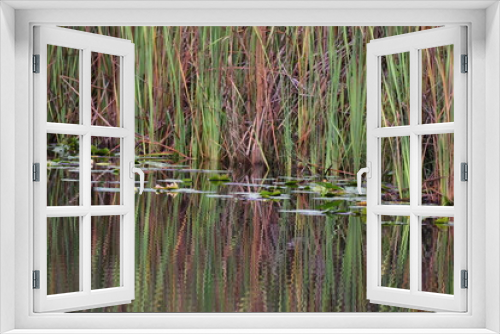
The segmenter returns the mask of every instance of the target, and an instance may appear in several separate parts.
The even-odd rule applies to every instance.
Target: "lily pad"
[[[299,181],[297,180],[290,180],[288,181],[284,182],[285,186],[292,188],[297,188],[298,186]]]
[[[339,206],[343,204],[343,201],[339,200],[335,200],[337,201],[333,201],[325,203],[319,206],[319,209],[323,211],[339,211]]]
[[[212,182],[227,182],[231,181],[231,179],[228,174],[224,174],[222,175],[215,175],[209,178],[209,181]]]
[[[101,148],[101,149],[96,147],[95,145],[91,145],[91,155],[96,156],[109,156],[111,155],[111,151],[107,148]]]
[[[276,189],[275,189],[271,191],[264,190],[260,191],[260,195],[265,198],[272,197],[280,196],[282,194],[280,190]]]

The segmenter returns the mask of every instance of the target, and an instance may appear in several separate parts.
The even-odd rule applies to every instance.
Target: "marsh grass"
[[[75,27],[80,30],[133,40],[136,51],[136,156],[148,159],[160,157],[163,163],[185,165],[195,168],[232,170],[253,177],[314,175],[321,181],[327,177],[349,177],[366,163],[366,43],[374,39],[426,29],[431,27]],[[159,194],[150,191],[136,200],[136,299],[133,304],[93,310],[111,312],[306,312],[405,311],[398,308],[368,304],[365,291],[366,245],[365,217],[361,215],[325,215],[318,217],[296,214],[278,214],[279,210],[316,210],[317,204],[311,195],[297,193],[291,200],[262,202],[218,199],[199,194],[166,192]],[[423,75],[424,120],[450,121],[453,116],[452,91],[450,77],[452,61],[447,50],[426,50],[427,69]],[[67,108],[57,99],[77,101],[72,89],[78,81],[76,60],[49,46],[49,56],[66,58],[49,62],[49,121],[79,123],[76,109]],[[449,179],[445,177],[450,158],[449,141],[436,138],[425,143],[425,171],[426,200],[435,204],[452,203]],[[116,119],[117,94],[113,58],[93,61],[93,71],[101,71],[93,83],[98,98],[93,99],[93,108],[99,111],[99,119]],[[403,92],[409,85],[404,60],[388,62],[383,83],[388,89],[381,106],[390,112],[391,126],[402,125],[404,118],[397,116],[408,102]],[[399,198],[403,198],[409,183],[407,148],[389,149],[387,182]],[[210,182],[211,174],[190,174],[190,187],[229,196],[223,182]],[[394,254],[406,254],[407,226],[397,228],[405,233],[386,234],[384,246]],[[385,264],[389,268],[396,263],[399,271],[385,274],[390,284],[403,284],[404,276],[400,271],[409,264],[408,256],[388,257]],[[184,179],[184,174],[147,171],[150,189],[161,178]],[[58,270],[49,268],[49,279],[58,285]],[[96,227],[96,236],[105,239],[108,230]],[[437,250],[428,257],[429,264],[440,260]],[[65,239],[65,229],[50,236]],[[71,244],[57,248],[71,254]],[[447,237],[439,247],[448,247]]]

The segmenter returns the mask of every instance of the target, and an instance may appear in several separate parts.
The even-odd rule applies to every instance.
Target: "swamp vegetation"
[[[428,27],[72,27],[79,30],[132,40],[136,50],[136,164],[146,172],[146,192],[136,196],[136,297],[132,304],[89,310],[93,312],[345,312],[410,311],[405,309],[371,304],[366,299],[366,197],[355,194],[355,172],[366,164],[366,45],[370,40],[432,28]],[[80,72],[78,50],[50,46],[48,50],[48,122],[79,123],[79,88]],[[453,54],[450,47],[422,50],[422,123],[453,122]],[[431,216],[422,222],[424,290],[453,294],[453,220]],[[48,205],[79,205],[79,136],[48,134]],[[453,135],[431,135],[422,137],[422,202],[429,205],[453,205]],[[78,220],[52,220],[48,222],[49,294],[78,291]],[[92,125],[120,126],[119,57],[92,53]],[[409,115],[409,57],[403,53],[382,58],[382,126],[408,125]],[[405,288],[409,286],[409,224],[405,218],[382,217],[382,285]],[[114,218],[96,218],[92,223],[92,288],[119,286],[119,225]],[[118,204],[120,200],[120,141],[98,137],[92,141],[92,204]],[[394,204],[409,202],[409,139],[401,137],[382,139],[382,202]]]

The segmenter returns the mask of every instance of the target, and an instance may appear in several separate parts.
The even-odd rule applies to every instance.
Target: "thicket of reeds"
[[[74,27],[80,30],[132,40],[136,48],[136,126],[138,155],[165,154],[172,160],[199,166],[208,162],[221,162],[228,168],[262,164],[282,175],[296,175],[303,171],[320,174],[353,173],[364,165],[366,148],[366,44],[371,40],[426,29],[431,27]],[[450,47],[422,50],[422,120],[426,123],[453,121],[453,55]],[[389,126],[406,125],[409,119],[409,58],[406,53],[383,59],[382,96],[383,124]],[[424,201],[438,204],[453,203],[452,186],[448,179],[453,143],[441,136],[429,136],[423,148],[431,161],[425,161]],[[95,55],[93,59],[93,73],[101,72],[109,74],[93,78],[93,119],[117,119],[116,58]],[[53,81],[51,90],[53,95],[74,95],[78,57],[70,57],[51,67],[55,74],[62,65],[74,74]],[[388,179],[397,187],[401,198],[408,187],[408,158],[386,156],[396,164],[390,166],[395,176]],[[75,120],[69,104],[61,107],[63,117]]]
[[[85,31],[132,40],[136,48],[136,156],[163,156],[165,161],[197,167],[245,170],[269,169],[274,176],[329,175],[350,176],[366,163],[366,45],[370,40],[430,28],[426,27],[76,27]],[[234,202],[225,207],[206,197],[182,195],[174,198],[149,193],[138,199],[136,218],[137,291],[141,302],[153,299],[155,304],[136,304],[108,309],[116,311],[237,311],[277,310],[282,311],[359,311],[392,310],[367,305],[365,293],[365,235],[362,217],[329,217],[319,229],[310,217],[296,216],[289,225],[271,211],[271,204]],[[447,48],[423,50],[422,95],[424,122],[453,121],[452,55]],[[422,138],[423,198],[424,203],[447,205],[453,203],[452,165],[453,161],[453,136],[434,135]],[[49,121],[78,122],[78,57],[49,48]],[[389,59],[383,68],[382,124],[389,126],[404,125],[409,118],[409,81],[408,60],[403,55]],[[118,119],[117,59],[97,55],[92,59],[93,73],[103,73],[92,77],[94,124]],[[383,148],[384,182],[389,201],[407,201],[409,182],[409,143],[402,139],[389,141]],[[408,236],[403,227],[385,233],[388,262],[396,254],[404,254]],[[397,257],[402,266],[386,277],[388,284],[405,284],[408,257]],[[292,241],[305,243],[289,252],[293,262],[280,258],[280,247]],[[260,288],[259,284],[273,285],[273,295],[249,295]],[[247,268],[226,262],[237,259],[236,253],[251,260]],[[298,197],[294,208],[307,209],[313,203]],[[435,250],[444,247],[449,252],[449,242],[432,244]],[[240,206],[248,218],[240,220],[235,206]],[[440,235],[437,229],[434,233],[444,240],[451,239],[449,230]],[[291,274],[276,279],[274,269]],[[188,306],[179,296],[194,295]],[[248,298],[235,299],[243,289],[249,293]],[[266,258],[277,267],[261,265]],[[97,235],[106,238],[105,226]],[[439,261],[434,253],[426,261]],[[55,136],[54,144],[65,139]]]

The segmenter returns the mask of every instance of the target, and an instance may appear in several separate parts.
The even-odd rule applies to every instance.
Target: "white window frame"
[[[500,311],[499,282],[500,262],[497,256],[484,257],[488,253],[499,254],[500,232],[497,222],[500,217],[499,201],[500,197],[498,168],[500,160],[498,127],[499,123],[500,58],[500,12],[497,4],[465,2],[462,9],[438,9],[454,6],[440,1],[418,5],[413,4],[406,9],[391,9],[387,1],[371,2],[372,10],[364,3],[336,2],[339,7],[360,7],[356,10],[321,7],[326,5],[310,3],[284,5],[274,4],[273,8],[265,8],[263,3],[216,10],[221,4],[214,3],[206,8],[188,8],[178,3],[171,8],[157,9],[158,3],[151,4],[152,9],[139,10],[129,9],[54,9],[67,4],[39,1],[36,6],[46,6],[52,10],[35,9],[14,11],[5,3],[0,4],[0,63],[1,120],[0,125],[0,159],[16,158],[15,168],[0,163],[0,200],[1,234],[0,264],[2,271],[0,282],[2,331],[16,328],[15,333],[28,333],[22,329],[62,329],[65,334],[81,328],[96,329],[92,333],[106,332],[98,329],[128,329],[141,327],[153,329],[171,328],[171,332],[178,328],[221,329],[213,332],[239,332],[235,329],[253,328],[261,332],[278,332],[282,328],[303,329],[289,332],[340,332],[344,329],[362,328],[364,333],[377,332],[377,328],[387,328],[382,331],[402,333],[411,328],[419,328],[421,332],[451,332],[488,333],[500,331],[498,316]],[[469,237],[468,250],[469,286],[468,293],[469,307],[466,313],[406,314],[306,314],[55,314],[33,314],[31,282],[32,255],[32,198],[25,194],[32,194],[32,184],[30,179],[32,150],[32,86],[31,65],[32,27],[38,24],[79,25],[412,25],[465,24],[469,29],[469,100],[468,131],[470,186],[468,192]],[[10,149],[11,143],[9,125],[15,128],[15,148]],[[35,3],[10,1],[12,6],[33,6]],[[15,186],[15,199],[7,199],[13,194],[4,185]],[[75,6],[97,6],[95,2],[89,1]],[[10,81],[15,74],[15,93]],[[486,170],[493,172],[486,183]],[[9,205],[14,205],[16,212],[8,211]],[[111,8],[128,4],[108,4]],[[484,150],[488,147],[493,150],[487,155]],[[7,114],[6,107],[16,111]],[[491,163],[485,171],[485,161]],[[15,172],[15,184],[12,178],[11,173]],[[15,29],[15,43],[11,37]],[[485,201],[491,205],[486,211]],[[486,5],[493,5],[488,10],[484,9]]]
[[[39,55],[40,67],[39,72],[33,76],[34,84],[33,104],[34,116],[34,162],[39,163],[39,181],[33,185],[34,215],[34,269],[39,271],[40,279],[38,289],[34,289],[34,308],[35,312],[69,311],[129,303],[135,298],[135,260],[135,212],[134,175],[132,171],[135,160],[135,102],[134,98],[135,46],[128,40],[54,27],[36,26],[34,30],[34,52]],[[51,123],[47,121],[47,45],[55,45],[74,49],[79,51],[80,77],[80,124]],[[79,291],[47,295],[47,217],[78,217],[79,233]],[[76,206],[47,206],[47,133],[77,135],[80,143],[79,155],[80,169],[79,177],[80,203]],[[93,52],[118,56],[120,60],[120,125],[116,127],[95,126],[91,124],[91,56]],[[91,255],[92,217],[119,216],[119,259],[120,265],[119,286],[92,290],[91,284],[92,274]],[[91,203],[91,141],[93,137],[111,137],[120,140],[120,205],[96,205]]]
[[[467,54],[466,28],[462,26],[450,26],[370,41],[367,46],[367,162],[370,169],[367,184],[367,298],[373,303],[409,307],[426,310],[443,310],[464,312],[467,308],[467,290],[461,287],[461,270],[467,270],[467,235],[467,182],[460,180],[461,163],[467,163],[466,117],[467,113],[467,73],[461,73],[461,56]],[[421,100],[422,62],[421,50],[445,45],[453,45],[454,63],[453,79],[454,101],[454,121],[447,123],[422,124]],[[421,219],[426,216],[454,217],[454,245],[453,256],[454,294],[447,294],[422,291],[422,256]],[[454,134],[454,206],[437,206],[421,205],[422,194],[422,141],[421,136],[428,134]],[[381,88],[381,56],[409,53],[410,88],[410,111],[409,124],[404,126],[382,127]],[[409,268],[410,284],[409,289],[403,289],[381,286],[382,265],[381,242],[381,218],[381,216],[404,216],[409,218]],[[400,138],[405,136],[410,140],[410,203],[406,205],[381,204],[381,180],[382,138]]]

